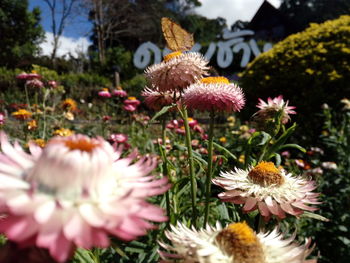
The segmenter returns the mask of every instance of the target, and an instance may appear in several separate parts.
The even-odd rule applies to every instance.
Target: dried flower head
[[[67,137],[55,137],[48,142],[45,148],[41,149],[33,143],[29,144],[30,154],[26,153],[18,144],[11,145],[6,135],[2,132],[0,136],[2,153],[0,153],[0,176],[2,180],[0,191],[0,213],[5,215],[0,224],[0,232],[5,234],[8,239],[20,244],[32,245],[48,249],[52,257],[59,262],[65,262],[71,255],[75,247],[82,247],[88,249],[94,246],[99,247],[107,247],[110,242],[108,236],[112,235],[124,240],[132,240],[141,235],[145,235],[147,230],[155,227],[149,221],[161,222],[167,219],[163,214],[163,210],[147,202],[147,197],[163,193],[169,188],[166,178],[158,179],[148,175],[157,165],[156,157],[144,157],[138,158],[138,154],[135,150],[128,157],[122,158],[122,147],[114,148],[106,141],[101,138],[90,138],[80,134]]]
[[[274,121],[275,117],[277,113],[282,111],[282,113],[281,120],[282,124],[286,124],[290,119],[290,114],[295,114],[297,113],[293,110],[297,107],[292,106],[288,106],[289,101],[284,101],[282,95],[279,96],[272,99],[268,97],[267,103],[261,99],[259,97],[259,103],[257,106],[260,110],[254,114],[253,118],[255,122],[259,123],[257,124],[265,123],[270,121]]]
[[[245,104],[245,100],[244,95],[241,89],[235,84],[229,82],[227,78],[221,77],[209,77],[202,79],[198,82],[190,86],[184,91],[183,98],[183,102],[188,108],[192,109],[196,109],[202,111],[221,111],[232,112],[241,110]]]
[[[266,162],[262,161],[257,165],[246,170],[242,170],[237,168],[233,171],[229,172],[222,172],[220,177],[213,179],[213,183],[225,189],[227,191],[219,194],[219,198],[226,202],[231,202],[237,204],[244,204],[243,209],[244,212],[250,212],[258,209],[261,215],[268,221],[272,214],[281,219],[286,218],[286,213],[296,216],[300,215],[305,211],[315,211],[317,208],[309,206],[309,204],[321,204],[318,200],[319,193],[311,192],[317,187],[314,181],[300,177],[295,177],[290,174],[286,174],[285,170],[276,168],[272,162]]]
[[[145,71],[146,78],[148,79],[152,86],[158,87],[160,92],[168,92],[166,91],[175,92],[181,92],[185,89],[191,84],[197,81],[207,74],[208,67],[207,66],[208,62],[201,54],[192,52],[185,53],[177,52],[173,52],[164,57],[164,61],[158,64],[153,65],[147,68]]]
[[[160,245],[168,252],[161,251],[160,254],[165,263],[170,262],[197,263],[197,262],[214,263],[302,263],[306,262],[305,258],[310,254],[313,248],[309,248],[311,241],[309,238],[305,244],[301,245],[294,242],[295,236],[291,238],[286,239],[275,229],[269,233],[260,233],[256,234],[244,221],[239,223],[233,223],[222,229],[218,223],[215,227],[206,226],[206,229],[195,230],[187,228],[184,224],[178,223],[177,227],[171,226],[171,231],[166,231],[165,235],[171,241],[171,246],[159,241]]]

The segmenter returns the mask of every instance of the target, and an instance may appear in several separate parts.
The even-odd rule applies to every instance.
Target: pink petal
[[[271,196],[268,196],[265,200],[265,202],[270,212],[275,215],[278,215],[279,213],[278,205],[277,205],[276,201],[271,198]]]
[[[103,247],[108,247],[110,243],[109,239],[104,230],[97,229],[93,229],[92,232],[92,238],[94,246]]]
[[[38,207],[35,212],[34,215],[35,220],[39,223],[44,223],[48,221],[51,217],[55,210],[56,206],[56,204],[54,200],[49,200]]]
[[[298,215],[302,213],[301,211],[297,211],[300,209],[297,210],[294,210],[290,204],[288,203],[284,203],[280,204],[281,208],[286,212],[292,215]]]
[[[52,242],[50,247],[49,250],[52,257],[59,262],[64,262],[68,259],[70,255],[72,255],[73,250],[73,246],[71,242],[65,238],[65,236],[61,233],[55,241],[56,242]]]
[[[254,208],[255,207],[257,202],[256,198],[251,197],[247,198],[247,199],[243,208],[243,211],[248,212],[246,211],[251,211],[253,207]]]
[[[262,216],[267,217],[270,215],[269,209],[268,209],[267,205],[263,202],[258,202],[258,207],[260,212]]]
[[[89,249],[92,245],[91,232],[91,228],[83,219],[79,214],[76,214],[72,216],[72,217],[67,223],[64,227],[64,234],[67,239],[72,240],[73,240],[78,246]]]
[[[315,211],[319,209],[315,207],[312,207],[308,206],[301,202],[296,202],[292,203],[293,206],[304,210],[311,211]]]
[[[91,225],[95,227],[102,227],[105,223],[104,215],[99,208],[91,204],[86,203],[79,206],[79,210],[82,217]]]

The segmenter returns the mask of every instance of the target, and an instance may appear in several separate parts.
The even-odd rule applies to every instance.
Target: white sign
[[[244,41],[244,37],[254,35],[254,31],[248,30],[243,30],[234,32],[224,29],[222,35],[223,41],[211,42],[205,53],[201,51],[202,46],[197,42],[190,51],[203,53],[206,59],[210,60],[217,50],[216,62],[220,68],[226,68],[231,65],[234,59],[234,54],[243,51],[243,54],[240,63],[240,67],[246,67],[251,59],[251,55],[258,56],[261,52],[258,47],[256,40],[252,38],[246,42]],[[153,42],[145,42],[139,46],[134,55],[133,62],[136,67],[140,69],[146,68],[151,62],[158,63],[162,62],[162,57],[170,53],[172,51],[166,48],[161,51]],[[272,43],[265,43],[262,52],[264,52],[272,48]],[[154,58],[152,61],[152,54]]]

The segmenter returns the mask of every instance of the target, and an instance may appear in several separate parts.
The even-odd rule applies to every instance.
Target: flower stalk
[[[161,121],[162,125],[162,138],[163,148],[161,151],[161,156],[163,163],[163,177],[165,177],[169,178],[169,174],[166,156],[166,117],[163,117]],[[167,215],[170,220],[170,222],[168,221],[167,225],[169,225],[169,223],[174,223],[172,222],[171,211],[170,199],[169,190],[165,192],[166,204],[166,209]],[[162,147],[162,145],[159,146]]]
[[[192,148],[191,141],[191,134],[188,119],[188,113],[186,108],[182,108],[180,112],[184,122],[185,132],[185,137],[188,154],[188,161],[190,173],[191,191],[191,195],[192,215],[192,221],[191,223],[195,228],[196,226],[197,215],[196,208],[197,184],[195,176],[195,169],[194,165]]]
[[[207,225],[209,216],[209,208],[211,189],[211,184],[213,165],[213,147],[214,123],[215,115],[213,109],[210,113],[209,135],[208,142],[208,165],[206,178],[205,199],[205,208],[204,223],[204,227]]]

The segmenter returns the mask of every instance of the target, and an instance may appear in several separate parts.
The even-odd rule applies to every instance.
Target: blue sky
[[[82,37],[88,37],[92,27],[91,23],[88,20],[86,16],[82,15],[78,16],[76,13],[67,21],[67,25],[64,32],[64,36],[69,37],[77,38]],[[51,27],[51,16],[50,11],[46,3],[42,0],[29,0],[29,9],[31,10],[35,7],[39,7],[41,10],[41,15],[42,19],[41,23],[45,31],[52,32]],[[58,5],[62,1],[57,1]],[[59,8],[62,6],[58,6],[58,10],[62,10]]]

